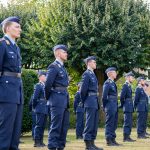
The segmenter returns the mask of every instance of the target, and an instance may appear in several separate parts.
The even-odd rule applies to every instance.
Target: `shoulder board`
[[[7,45],[10,45],[10,42],[7,40],[3,38],[2,39],[1,37],[0,42],[5,41]]]
[[[88,70],[86,71],[91,74],[92,74],[92,71]]]
[[[60,69],[62,67],[59,63],[55,62],[51,63],[54,64],[54,65],[59,67]]]
[[[54,62],[50,64],[48,68],[57,66],[58,65]]]
[[[112,80],[108,79],[105,81],[108,83],[112,83]]]
[[[137,88],[142,88],[142,86],[140,85],[138,85]]]

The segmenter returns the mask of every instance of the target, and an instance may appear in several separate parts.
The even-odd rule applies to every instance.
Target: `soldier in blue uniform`
[[[84,122],[84,111],[83,104],[81,100],[80,92],[79,91],[81,86],[81,82],[79,82],[78,85],[78,90],[76,94],[75,93],[74,104],[74,111],[76,115],[76,138],[79,139],[83,139]]]
[[[137,111],[137,136],[138,138],[142,138],[143,139],[148,138],[145,134],[145,128],[147,113],[148,109],[147,96],[144,90],[145,83],[145,79],[144,77],[140,77],[136,80],[138,80],[138,85],[136,89],[135,94],[134,106]]]
[[[148,96],[146,97],[147,101],[148,109],[149,107],[149,97],[147,93],[146,93],[147,91],[148,86],[149,88],[149,84],[147,83],[145,83],[144,90],[146,94]],[[147,112],[146,111],[146,116],[145,129],[145,134],[146,136],[150,136],[150,134],[146,131],[147,127],[147,123],[149,108]]]
[[[130,72],[125,75],[126,81],[123,86],[122,89],[120,97],[121,105],[122,109],[123,107],[124,117],[123,133],[124,138],[123,141],[126,142],[133,142],[136,140],[131,139],[130,134],[131,134],[132,126],[132,114],[134,111],[134,109],[132,97],[132,89],[131,85],[134,80],[134,74],[131,72]]]
[[[33,98],[33,107],[36,114],[36,124],[34,132],[34,141],[35,139],[34,147],[43,147],[46,145],[43,142],[44,131],[46,123],[48,110],[47,103],[46,98],[45,100],[45,95],[44,91],[46,78],[46,72],[44,72],[40,71],[38,76],[39,78],[39,83],[36,84],[34,89]]]
[[[83,138],[85,142],[86,146],[86,150],[102,150],[102,148],[97,148],[99,147],[95,146],[94,142],[96,138],[97,134],[98,125],[99,119],[99,111],[98,94],[98,83],[97,78],[94,72],[94,71],[96,68],[96,59],[94,56],[90,56],[86,58],[85,61],[87,68],[87,70],[83,73],[82,78],[82,83],[80,91],[82,103],[83,103],[86,115],[86,119],[84,131],[83,136]]]
[[[66,142],[67,131],[69,126],[69,110],[68,112],[69,104],[69,94],[67,88],[69,84],[69,81],[68,74],[64,66],[64,62],[67,61],[67,47],[64,45],[57,45],[53,48],[54,54],[54,55],[56,59],[53,63],[49,65],[48,69],[47,78],[45,85],[45,91],[46,99],[48,100],[48,104],[50,109],[51,121],[50,129],[48,137],[48,146],[49,150],[63,150],[65,146]]]
[[[16,39],[20,37],[21,31],[21,27],[19,21],[20,21],[18,17],[11,17],[7,18],[1,23],[4,36],[0,41],[0,150],[18,150],[19,140],[21,132],[22,113],[23,107],[22,81],[21,78],[21,61],[20,50],[18,46],[16,44]]]
[[[33,105],[33,95],[32,95],[29,102],[29,111],[32,118],[32,137],[34,141],[34,131],[36,123],[36,115],[34,111],[33,107],[32,103]]]
[[[109,146],[116,146],[120,145],[116,142],[115,137],[116,139],[116,134],[115,132],[117,128],[118,118],[118,102],[117,98],[118,96],[117,87],[114,81],[115,80],[117,75],[115,67],[110,67],[104,72],[107,74],[108,78],[104,83],[103,88],[102,96],[103,108],[105,112],[105,120],[106,118],[105,125],[105,130],[106,144]]]

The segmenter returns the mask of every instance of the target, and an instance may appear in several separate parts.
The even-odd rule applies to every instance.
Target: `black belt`
[[[41,102],[39,101],[44,101],[45,103],[46,99],[40,99],[37,101]]]
[[[4,76],[9,76],[14,77],[21,78],[21,73],[9,72],[2,72],[1,75]]]
[[[89,91],[88,96],[99,96],[99,93],[94,92],[90,92]]]
[[[67,91],[67,87],[53,87],[52,89],[56,90]]]
[[[140,101],[140,102],[144,101],[144,102],[148,101],[146,99],[142,99],[138,101]]]
[[[127,98],[124,100],[131,101],[132,101],[132,98]]]
[[[113,99],[117,99],[117,96],[113,96],[109,95],[108,98]]]

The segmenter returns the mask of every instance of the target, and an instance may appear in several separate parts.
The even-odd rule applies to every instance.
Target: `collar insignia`
[[[10,42],[7,40],[5,40],[7,45],[10,45]]]

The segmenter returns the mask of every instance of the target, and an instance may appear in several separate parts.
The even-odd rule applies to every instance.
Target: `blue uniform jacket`
[[[69,98],[68,91],[66,90],[69,84],[69,81],[67,72],[65,68],[56,60],[51,64],[50,64],[48,68],[47,79],[45,85],[45,91],[46,99],[47,99],[50,106],[55,107],[60,107],[65,108],[69,107]]]
[[[23,102],[23,87],[21,78],[9,76],[6,76],[2,75],[4,71],[5,72],[10,72],[21,73],[21,60],[20,51],[19,47],[14,46],[11,42],[7,37],[4,37],[4,38],[0,40],[0,102],[14,103],[18,104],[22,104]]]
[[[75,113],[80,112],[84,112],[83,104],[82,103],[81,98],[79,90],[75,95],[74,102],[74,112],[77,112]]]
[[[126,112],[133,112],[134,110],[132,98],[132,90],[131,85],[127,82],[126,81],[124,85],[123,85],[120,97],[121,105],[123,107],[123,111]]]
[[[102,98],[103,107],[105,110],[105,111],[109,112],[107,111],[116,112],[118,110],[118,106],[117,95],[118,97],[117,91],[117,87],[115,83],[115,82],[110,79],[107,79],[104,83],[103,87]]]
[[[98,92],[98,82],[96,77],[94,73],[95,72],[91,72],[93,71],[87,69],[83,74],[82,77],[82,85],[80,91],[82,101],[84,105],[84,107],[94,108],[99,109],[98,98],[98,96],[96,95]],[[95,95],[93,94],[91,93],[95,93]]]
[[[136,89],[135,93],[134,106],[137,110],[138,112],[142,111],[143,112],[148,111],[148,99],[147,95],[144,90],[142,86],[138,86]]]
[[[45,98],[44,89],[44,84],[40,82],[41,83],[37,83],[35,86],[33,96],[33,107],[35,111],[35,113],[40,113],[47,114],[48,113],[47,102]]]

